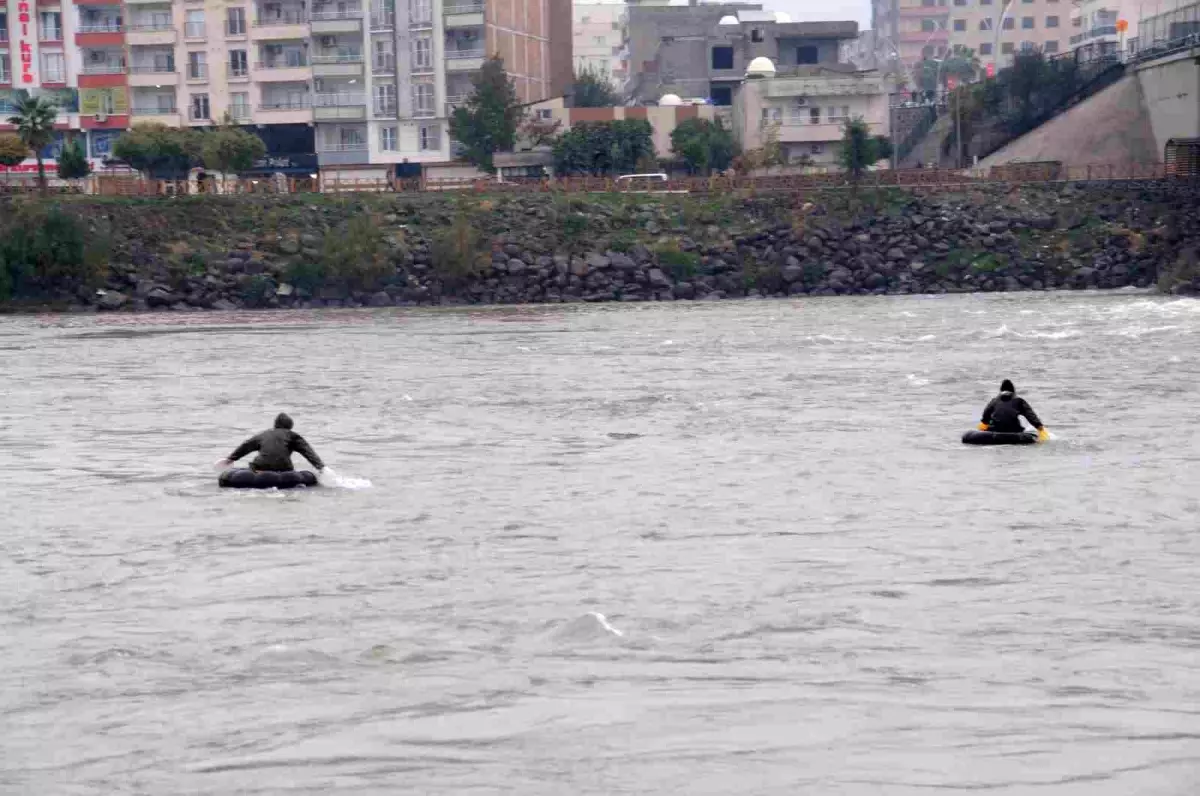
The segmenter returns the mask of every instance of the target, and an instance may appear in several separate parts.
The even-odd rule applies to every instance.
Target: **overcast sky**
[[[765,8],[775,11],[783,11],[789,13],[794,21],[837,20],[856,20],[862,30],[870,27],[870,4],[868,0],[761,0]]]

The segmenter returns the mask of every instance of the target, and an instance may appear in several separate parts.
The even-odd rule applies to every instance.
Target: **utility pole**
[[[963,169],[963,151],[962,128],[962,87],[955,87],[956,101],[955,105],[956,111],[956,143],[957,147],[956,162],[956,169]]]

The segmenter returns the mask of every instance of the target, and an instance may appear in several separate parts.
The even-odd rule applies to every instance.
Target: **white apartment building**
[[[452,158],[447,115],[472,92],[471,78],[489,54],[500,53],[522,99],[536,102],[565,87],[570,78],[570,38],[566,34],[566,0],[541,0],[539,13],[530,13],[529,0],[82,0],[66,5],[57,0],[9,0],[0,14],[0,119],[11,107],[18,89],[53,95],[62,109],[60,138],[82,133],[97,164],[110,154],[113,140],[140,121],[205,128],[225,121],[253,128],[266,141],[274,170],[355,170],[354,177],[383,176],[396,165],[441,162]]]
[[[575,72],[590,70],[608,73],[615,87],[623,85],[628,75],[628,53],[626,29],[628,18],[627,4],[620,2],[575,2],[573,8],[573,56]]]

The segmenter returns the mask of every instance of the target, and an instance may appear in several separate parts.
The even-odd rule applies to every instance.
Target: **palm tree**
[[[54,127],[58,109],[54,102],[44,98],[31,96],[27,91],[22,91],[18,97],[15,107],[15,113],[7,120],[16,127],[18,136],[33,153],[37,161],[39,185],[44,194],[47,187],[42,154],[42,150],[54,141]]]

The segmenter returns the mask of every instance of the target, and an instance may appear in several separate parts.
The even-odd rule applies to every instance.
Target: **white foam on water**
[[[367,479],[341,475],[329,467],[325,467],[318,475],[318,481],[324,487],[354,490],[368,489],[374,485]]]

